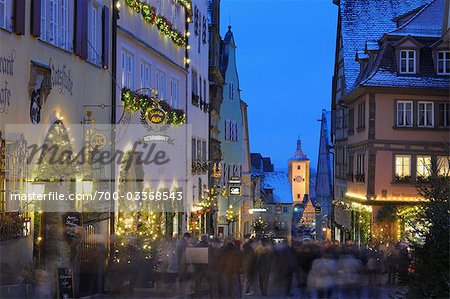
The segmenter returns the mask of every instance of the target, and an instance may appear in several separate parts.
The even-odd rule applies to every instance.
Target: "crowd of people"
[[[277,242],[267,239],[258,240],[251,238],[244,241],[231,239],[221,240],[217,238],[211,239],[206,236],[202,236],[199,241],[194,240],[189,233],[185,233],[182,238],[177,241],[173,253],[172,264],[168,266],[172,271],[177,273],[179,286],[185,294],[194,291],[194,295],[203,296],[208,292],[210,298],[239,298],[243,296],[254,294],[264,296],[276,294],[283,297],[292,296],[292,288],[300,288],[310,296],[320,298],[329,298],[338,294],[343,298],[361,298],[361,287],[372,290],[371,297],[377,297],[376,290],[382,286],[394,284],[402,272],[408,271],[410,260],[407,246],[403,243],[391,245],[361,248],[350,242],[343,244],[328,242],[308,241],[289,244],[285,241]],[[190,264],[186,259],[186,252],[188,247],[208,247],[208,262],[203,264]]]

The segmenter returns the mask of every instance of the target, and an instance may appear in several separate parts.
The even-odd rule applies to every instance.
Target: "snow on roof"
[[[358,0],[340,0],[341,31],[344,55],[344,68],[346,84],[346,92],[348,92],[353,88],[354,84],[358,77],[360,69],[359,63],[355,59],[356,52],[364,49],[366,41],[375,40],[379,40],[383,34],[396,29],[396,23],[391,21],[396,17],[430,2],[430,0],[392,0],[388,1]]]
[[[293,204],[292,190],[288,175],[286,171],[275,171],[273,172],[265,172],[262,180],[261,185],[263,189],[273,189],[273,203],[289,204]]]
[[[365,60],[369,59],[369,55],[364,52],[366,51],[357,51],[355,59],[356,61],[361,60]]]
[[[379,54],[376,61],[365,70],[358,80],[357,85],[366,86],[395,87],[393,88],[413,88],[422,89],[427,88],[440,89],[444,89],[448,90],[450,87],[450,78],[447,76],[440,76],[436,75],[435,67],[432,54],[432,50],[429,46],[433,41],[429,39],[421,39],[420,42],[424,45],[421,50],[421,65],[419,73],[405,76],[398,73],[398,65],[395,58],[395,49],[391,46],[396,41],[385,41]]]
[[[397,35],[406,36],[408,35],[424,37],[439,37],[442,35],[442,31],[444,18],[445,4],[445,0],[434,0],[434,1],[423,7],[418,13],[399,28],[390,32],[389,35]]]
[[[367,41],[365,46],[365,50],[368,51],[378,51],[380,49],[378,41]]]

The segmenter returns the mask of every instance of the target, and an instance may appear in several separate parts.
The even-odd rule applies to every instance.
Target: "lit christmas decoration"
[[[157,27],[159,32],[165,36],[170,38],[177,46],[182,47],[186,46],[188,40],[183,35],[183,34],[174,29],[172,23],[164,17],[157,14],[156,8],[147,3],[141,1],[135,0],[125,0],[126,4],[136,12],[142,14],[143,18],[146,22],[151,24]],[[190,3],[187,1],[178,1],[183,5],[190,8]]]
[[[164,118],[168,124],[178,125],[182,125],[186,123],[186,115],[183,110],[179,109],[174,109],[165,101],[157,97],[158,93],[155,89],[151,89],[152,94],[151,96],[138,93],[130,90],[124,87],[122,90],[122,98],[121,98],[124,109],[134,112],[139,110],[144,111],[146,117],[153,110],[158,110],[164,114]]]
[[[228,222],[232,222],[236,221],[237,216],[233,209],[233,206],[231,205],[230,204],[226,212],[226,219]]]

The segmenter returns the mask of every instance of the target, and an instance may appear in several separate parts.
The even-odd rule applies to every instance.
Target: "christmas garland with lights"
[[[164,17],[157,14],[156,8],[146,3],[142,2],[138,0],[125,0],[126,4],[131,8],[137,13],[141,13],[145,21],[157,27],[159,32],[164,35],[170,38],[177,46],[181,47],[185,47],[187,43],[186,38],[183,34],[174,29],[172,23]],[[179,1],[183,5],[191,5],[186,1]]]
[[[156,97],[158,93],[154,88],[152,91],[155,96],[150,96],[131,91],[130,89],[124,88],[122,90],[122,96],[121,98],[124,109],[133,112],[140,110],[144,112],[146,117],[151,110],[159,109],[165,112],[166,123],[174,125],[182,125],[186,123],[186,115],[182,109],[173,109],[167,102],[160,99]]]

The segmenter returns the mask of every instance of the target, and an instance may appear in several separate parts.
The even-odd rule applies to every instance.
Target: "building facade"
[[[7,0],[2,2],[0,13],[0,79],[2,83],[0,95],[0,131],[2,135],[0,165],[0,192],[2,232],[0,244],[2,263],[9,264],[16,272],[10,278],[18,277],[25,266],[35,265],[49,274],[46,290],[37,296],[56,297],[56,278],[57,268],[69,268],[74,278],[74,291],[77,296],[95,293],[101,289],[102,273],[100,269],[105,267],[108,257],[106,253],[98,256],[99,269],[92,269],[87,258],[94,253],[87,248],[109,248],[109,213],[82,214],[76,209],[75,218],[79,234],[73,239],[81,242],[76,246],[67,239],[65,212],[76,207],[71,204],[42,204],[38,209],[9,202],[10,195],[28,193],[33,191],[42,194],[57,190],[66,196],[73,192],[90,193],[87,189],[79,188],[79,182],[96,171],[90,166],[84,164],[75,170],[62,173],[55,167],[44,168],[36,164],[34,159],[30,165],[24,159],[28,153],[25,146],[42,144],[63,146],[74,153],[83,149],[88,143],[83,137],[89,133],[93,122],[107,124],[111,123],[111,89],[112,79],[110,75],[111,51],[111,1],[48,1],[17,1]],[[109,179],[105,176],[106,184],[93,183],[95,190],[110,191],[111,187]],[[83,278],[88,272],[95,287],[89,288]],[[97,168],[104,174],[107,169]],[[53,135],[56,129],[61,135]]]
[[[415,1],[385,1],[380,4],[385,8],[385,14],[372,23],[355,15],[346,13],[351,7],[361,15],[365,13],[375,14],[380,8],[356,2],[340,1],[339,6],[338,31],[332,107],[335,111],[333,134],[335,145],[335,177],[334,194],[338,204],[335,208],[336,238],[342,241],[351,238],[361,244],[371,242],[377,243],[395,241],[409,237],[410,229],[398,221],[388,221],[387,213],[393,210],[405,210],[423,200],[411,184],[427,176],[432,157],[437,157],[444,170],[448,168],[448,129],[447,116],[449,81],[447,69],[448,42],[445,34],[444,15],[445,1],[436,0],[431,2]]]
[[[221,49],[221,71],[225,84],[223,90],[223,98],[220,110],[220,117],[218,121],[218,128],[219,132],[218,137],[222,153],[221,168],[222,173],[220,186],[222,186],[224,196],[219,199],[218,206],[218,236],[226,236],[230,235],[235,236],[239,236],[239,221],[230,221],[226,216],[228,210],[236,215],[239,213],[240,202],[242,198],[241,192],[233,194],[230,191],[231,184],[242,185],[243,153],[243,121],[242,110],[236,59],[236,46],[230,25],[224,38]]]
[[[187,112],[191,105],[189,91],[199,95],[200,89],[192,90],[188,84],[194,84],[188,74],[193,74],[195,69],[204,73],[206,66],[199,61],[197,51],[206,49],[202,37],[195,33],[189,31],[192,14],[192,1],[154,1],[120,0],[119,18],[117,22],[116,98],[117,106],[116,113],[117,125],[124,128],[123,138],[117,141],[117,147],[135,156],[132,148],[137,140],[144,140],[141,145],[145,147],[154,145],[168,155],[169,163],[155,168],[153,164],[143,166],[136,178],[130,175],[130,169],[123,169],[124,164],[116,168],[116,190],[127,193],[131,190],[139,192],[153,192],[158,195],[167,192],[171,194],[181,192],[182,198],[180,205],[176,207],[158,207],[154,212],[164,212],[160,220],[163,228],[161,233],[167,236],[187,230],[194,199],[192,169],[193,145],[193,134],[197,134],[204,139],[204,133],[199,132],[199,126],[192,126],[187,122],[192,122],[197,114],[201,116],[199,123],[207,121],[203,111],[189,109],[189,120]],[[207,140],[195,139],[195,163],[205,159],[206,155],[203,151],[203,145]],[[197,153],[197,140],[201,150]],[[193,56],[191,68],[190,52]]]
[[[195,211],[202,207],[198,205],[210,195],[208,171],[209,167],[209,130],[210,92],[208,59],[209,53],[208,26],[208,9],[206,1],[192,1],[192,23],[189,24],[190,40],[188,79],[187,100],[187,115],[189,130],[187,139],[188,143],[190,173],[188,173],[188,182],[187,186],[189,203],[188,206],[193,206]],[[211,205],[207,212],[199,214],[187,223],[197,222],[196,229],[188,228],[201,234],[212,233],[213,229],[211,220]]]

